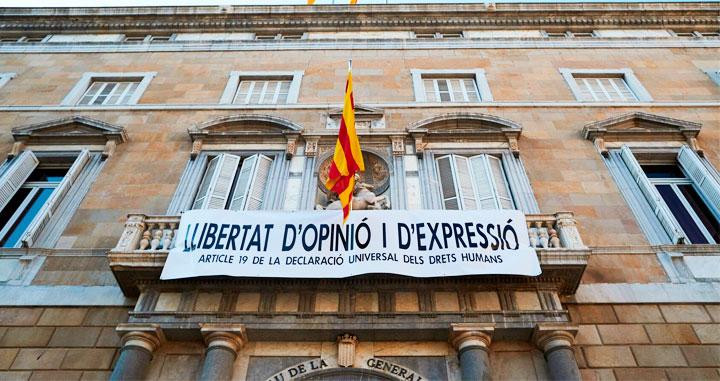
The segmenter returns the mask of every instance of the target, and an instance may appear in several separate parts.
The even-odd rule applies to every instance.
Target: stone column
[[[216,380],[220,381],[231,380],[233,371],[233,365],[239,351],[247,341],[244,325],[240,324],[217,324],[210,323],[201,325],[201,332],[204,338],[207,348],[202,370],[199,380],[204,381],[211,381]]]
[[[456,323],[451,325],[451,342],[457,351],[461,370],[462,380],[466,381],[487,380],[491,380],[491,375],[489,363],[489,347],[494,329],[494,325],[482,324],[476,324]]]
[[[110,381],[139,380],[143,380],[151,362],[153,353],[165,340],[162,332],[158,326],[154,324],[136,324],[128,323],[126,324],[120,324],[116,329],[117,333],[122,336],[121,343],[121,352],[112,373],[110,377]]]
[[[536,326],[533,336],[533,341],[544,353],[550,378],[552,381],[580,381],[581,378],[576,359],[572,347],[578,328],[571,325],[553,324],[541,324]]]

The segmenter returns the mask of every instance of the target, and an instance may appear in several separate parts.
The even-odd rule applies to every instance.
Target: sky
[[[103,6],[107,7],[134,6],[211,5],[301,5],[306,4],[307,0],[0,0],[0,7],[94,7]],[[494,3],[543,3],[608,2],[628,2],[633,3],[644,2],[720,2],[720,0],[626,0],[558,0],[554,1],[542,0],[499,0]],[[452,0],[448,1],[430,0],[358,0],[358,4],[406,4],[429,3],[484,3],[484,1],[472,0]],[[320,5],[329,4],[347,4],[349,0],[316,0],[316,4]]]

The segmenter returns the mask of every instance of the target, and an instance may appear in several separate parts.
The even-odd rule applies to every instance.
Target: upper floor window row
[[[189,33],[145,34],[122,34],[118,33],[92,34],[62,34],[40,35],[11,34],[0,36],[0,43],[132,43],[184,43],[196,41],[209,42],[287,40],[312,40],[387,39],[416,39],[420,40],[441,39],[447,40],[458,39],[584,39],[592,38],[617,39],[652,38],[674,38],[709,39],[720,38],[720,33],[715,30],[706,30],[700,31],[690,30],[650,29],[626,29],[524,30],[500,29],[498,30],[455,30],[443,31],[427,30],[405,31],[363,31],[341,32],[265,32]]]
[[[436,70],[411,69],[411,78],[416,102],[429,103],[473,103],[494,101],[484,69]],[[567,85],[577,101],[611,103],[653,102],[653,98],[640,82],[631,69],[627,68],[615,69],[577,69],[561,68],[559,70]],[[298,102],[303,71],[233,71],[220,98],[220,104],[255,105],[268,105],[293,104]],[[115,106],[136,104],[156,74],[152,72],[136,73],[85,73],[60,104],[66,106]],[[0,73],[0,88],[14,77],[16,73]],[[705,69],[709,78],[720,83],[720,75],[717,69]]]

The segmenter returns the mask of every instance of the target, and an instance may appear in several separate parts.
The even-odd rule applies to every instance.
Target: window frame
[[[283,206],[284,198],[278,195],[283,189],[270,187],[272,179],[284,181],[282,176],[287,175],[285,168],[289,165],[289,161],[285,160],[285,155],[283,151],[270,149],[262,150],[255,150],[230,149],[226,150],[203,150],[195,159],[190,159],[179,182],[173,199],[181,197],[183,193],[189,194],[184,205],[178,205],[179,212],[186,210],[192,210],[208,168],[209,162],[221,154],[228,154],[241,157],[241,159],[237,166],[225,204],[229,209],[235,189],[237,178],[244,162],[247,158],[256,154],[264,155],[272,160],[269,171],[268,180],[263,191],[263,202],[260,210],[280,210]],[[173,206],[172,200],[169,211]]]
[[[625,103],[652,102],[653,98],[643,86],[630,68],[612,69],[580,69],[560,68],[559,71],[576,99],[576,101],[586,103]],[[582,76],[613,77],[618,77],[622,78],[629,89],[638,100],[632,100],[618,101],[608,100],[602,101],[582,100],[582,90],[576,81],[576,75]]]
[[[437,70],[411,69],[411,75],[413,84],[413,88],[416,102],[450,104],[454,105],[460,103],[476,103],[474,102],[444,102],[428,101],[427,98],[424,80],[429,79],[473,79],[478,92],[479,100],[477,103],[492,102],[493,98],[486,76],[485,70],[480,68],[474,69],[441,69]]]
[[[157,74],[156,72],[134,72],[116,73],[106,72],[102,73],[98,72],[86,72],[61,102],[62,106],[91,107],[119,107],[137,104],[149,85],[151,81]],[[95,82],[121,82],[125,78],[141,78],[136,89],[132,96],[128,99],[127,103],[116,105],[80,105],[78,104],[90,87]]]
[[[0,73],[0,88],[4,87],[9,81],[16,77],[16,73],[12,72],[4,72]]]
[[[298,101],[301,83],[305,71],[234,71],[230,72],[228,81],[219,102],[221,104],[231,104],[249,106],[263,106],[270,107],[278,104],[277,103],[257,104],[233,103],[235,99],[242,80],[251,80],[270,81],[285,80],[290,79],[290,86],[288,90],[287,100],[285,104],[296,104]]]

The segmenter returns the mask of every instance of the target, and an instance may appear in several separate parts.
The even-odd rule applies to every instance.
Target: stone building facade
[[[156,7],[150,8],[0,9],[0,150],[7,158],[0,171],[0,380],[182,379],[317,380],[334,379],[570,379],[601,380],[720,379],[720,6],[716,3],[669,3],[502,4],[424,5]],[[412,278],[379,274],[343,279],[209,278],[158,280],[183,210],[203,207],[221,161],[236,160],[230,176],[247,167],[252,175],[243,209],[310,210],[331,201],[320,185],[335,140],[348,58],[353,60],[359,137],[370,169],[363,177],[392,209],[512,208],[522,210],[543,271],[539,277],[503,276]],[[471,176],[487,187],[489,196],[467,183],[461,167],[471,160],[482,162],[488,170]]]

